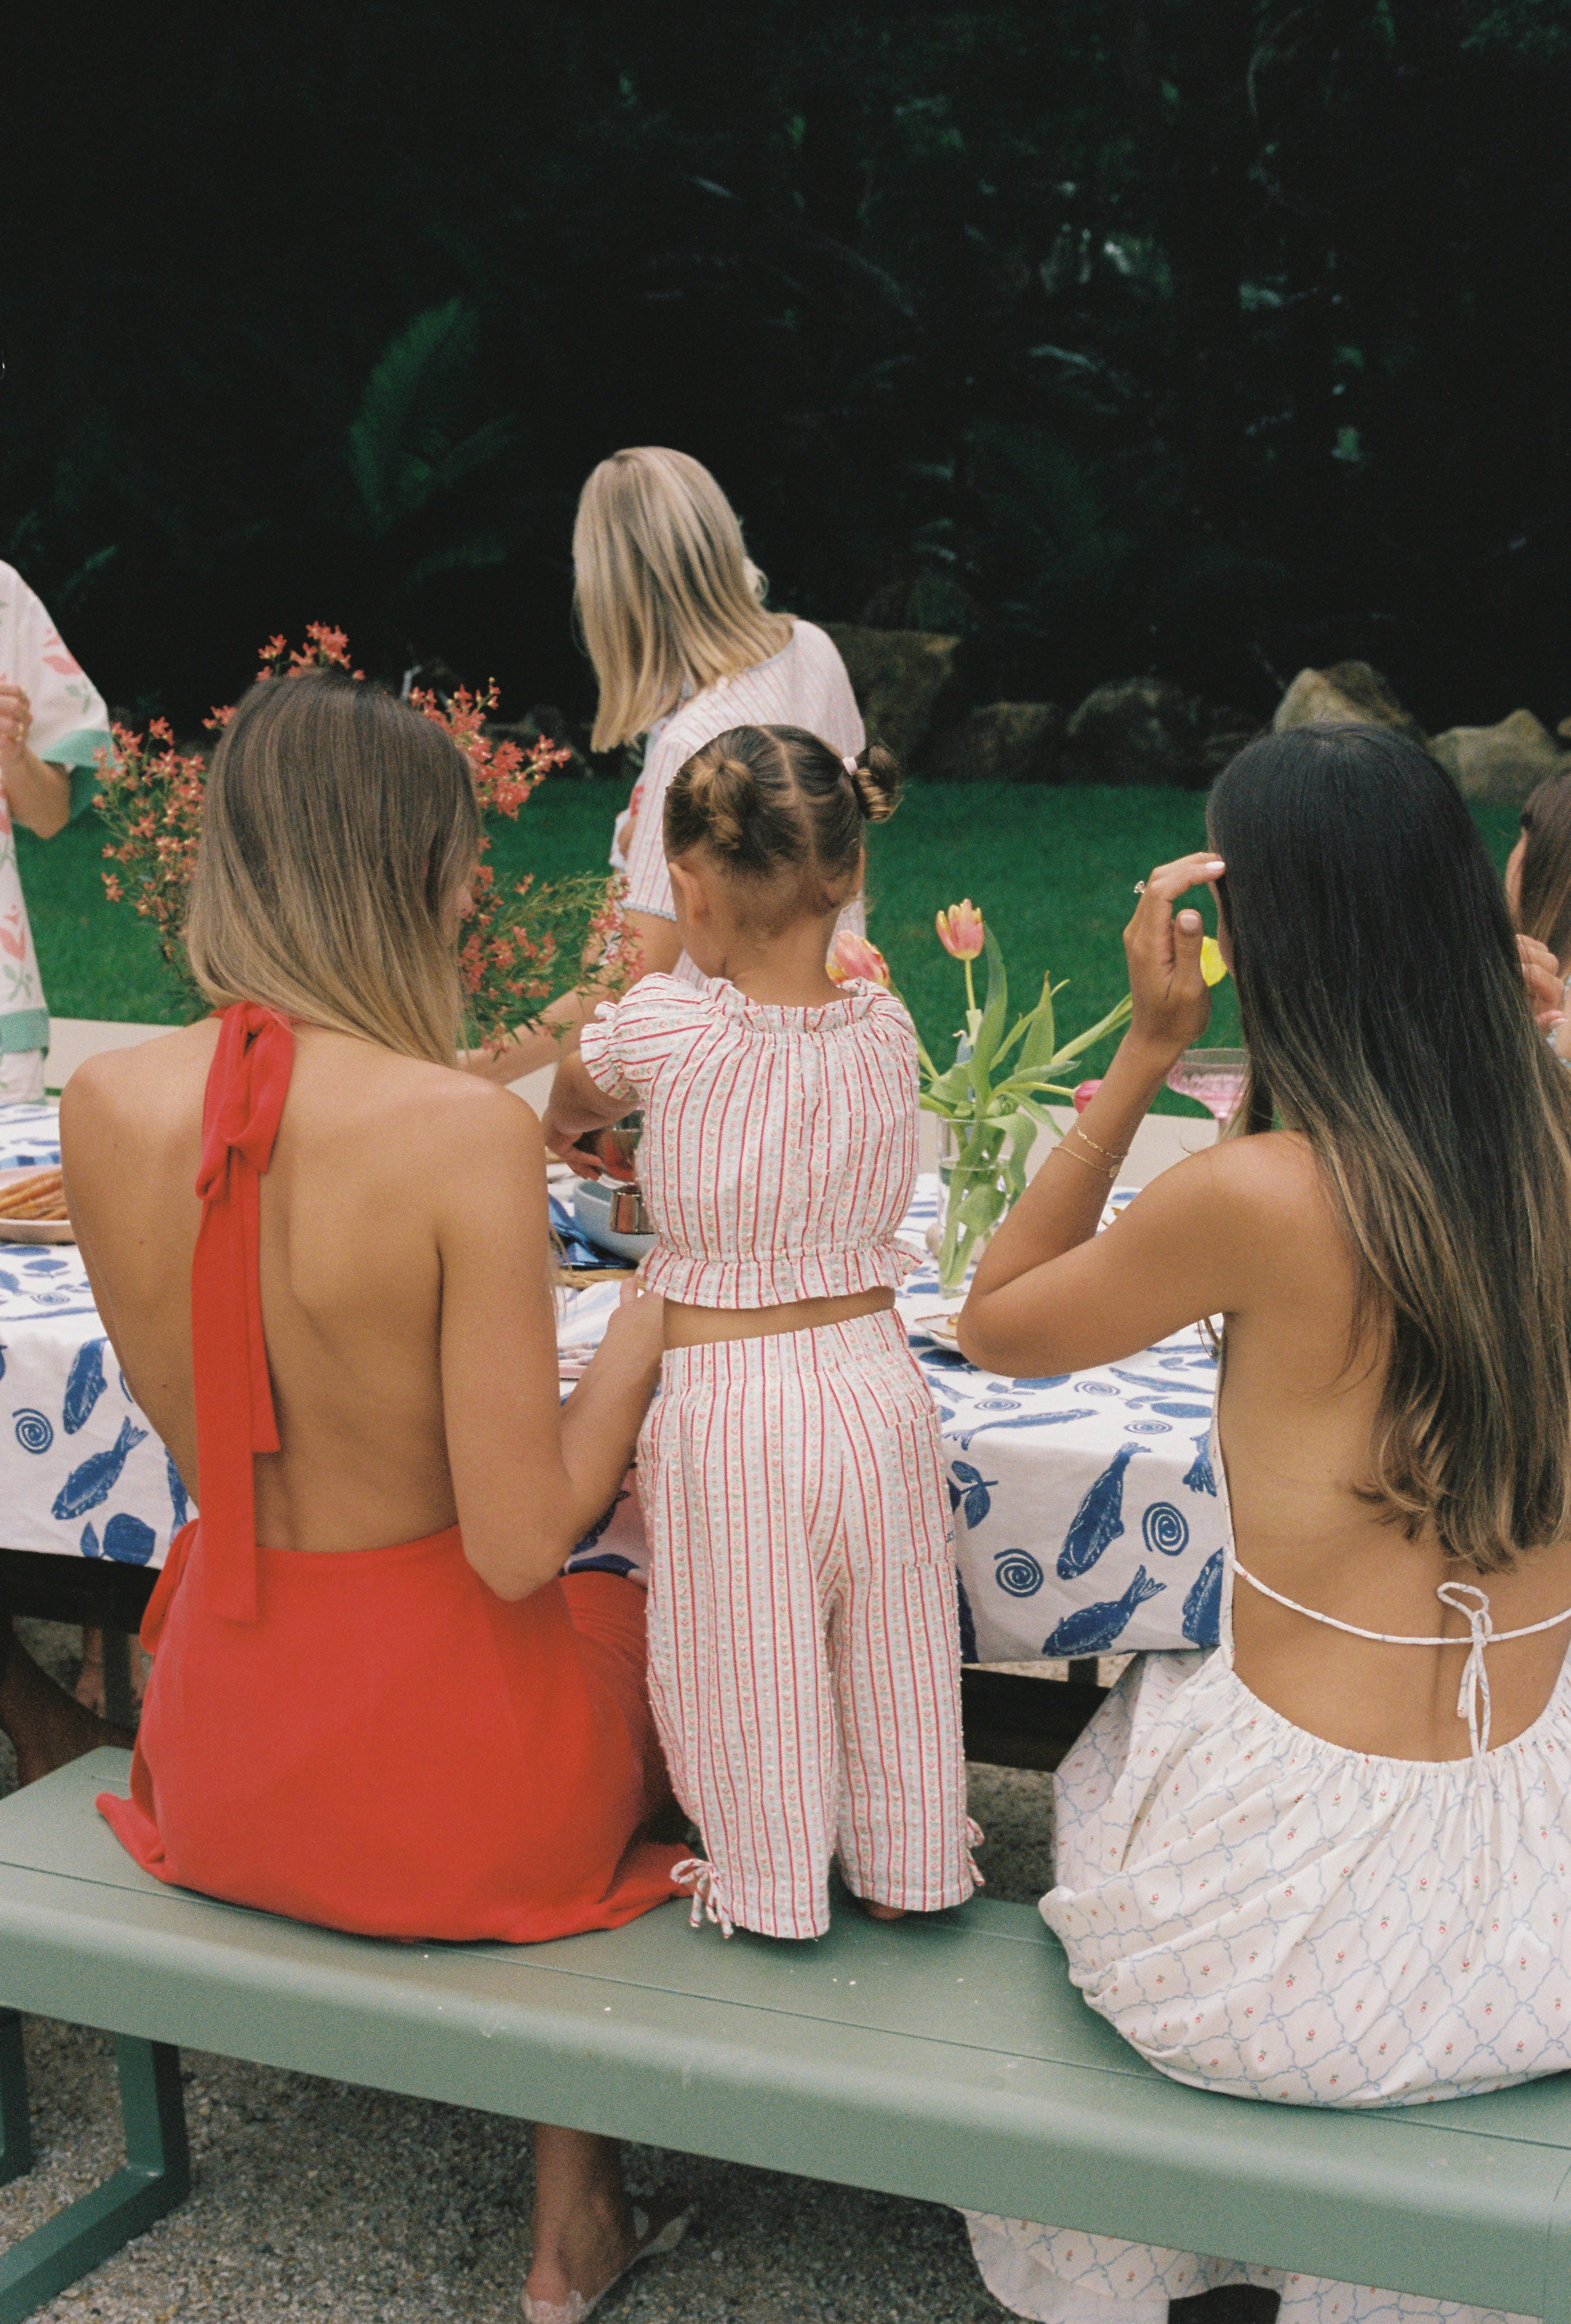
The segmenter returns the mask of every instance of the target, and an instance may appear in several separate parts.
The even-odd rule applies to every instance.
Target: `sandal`
[[[642,2208],[633,2207],[632,2220],[637,2246],[632,2257],[592,2298],[574,2290],[565,2301],[553,2301],[531,2298],[526,2290],[520,2296],[525,2324],[583,2324],[632,2270],[649,2258],[668,2255],[681,2243],[694,2215],[695,2206],[688,2205],[652,2232],[649,2215]]]

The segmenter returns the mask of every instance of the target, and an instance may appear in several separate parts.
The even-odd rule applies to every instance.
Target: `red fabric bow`
[[[205,1092],[201,1165],[195,1190],[204,1206],[192,1274],[191,1307],[203,1575],[211,1609],[227,1619],[255,1621],[258,1612],[253,1454],[280,1450],[262,1324],[259,1269],[260,1175],[268,1169],[292,1073],[294,1038],[288,1019],[254,1003],[243,1002],[221,1011],[221,1032]]]

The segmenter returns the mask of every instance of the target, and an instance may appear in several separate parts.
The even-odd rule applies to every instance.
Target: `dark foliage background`
[[[0,550],[32,578],[115,702],[189,723],[246,680],[263,636],[328,618],[384,673],[437,658],[471,679],[495,672],[509,708],[591,699],[567,619],[570,513],[586,468],[618,443],[666,440],[708,461],[736,501],[781,602],[812,614],[962,631],[976,697],[1076,700],[1096,682],[1145,669],[1259,712],[1301,662],[1371,658],[1430,729],[1529,705],[1552,723],[1571,706],[1566,592],[1571,281],[1571,0],[1024,0],[969,7],[631,0],[379,0],[312,10],[242,3],[204,12],[26,10],[8,28],[12,176],[36,223],[6,237]]]

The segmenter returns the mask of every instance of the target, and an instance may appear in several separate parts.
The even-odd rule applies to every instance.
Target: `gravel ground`
[[[38,2314],[115,2324],[274,2324],[286,2318],[333,2318],[339,2324],[418,2324],[450,2317],[472,2324],[517,2323],[532,2177],[527,2131],[496,2117],[186,2052],[182,2060],[193,2154],[194,2191],[181,2209]],[[628,2148],[629,2180],[636,2193],[688,2190],[703,2206],[694,2229],[680,2251],[634,2277],[604,2313],[634,2324],[994,2324],[1006,2315],[976,2276],[959,2216],[940,2207],[644,2147]],[[110,2040],[51,2021],[28,2020],[26,2035],[39,2163],[29,2177],[0,2190],[0,2244],[7,2243],[108,2175],[122,2159]],[[989,1836],[983,1860],[992,1895],[1033,1900],[1049,1882],[1050,1777],[978,1766],[972,1770],[971,1809]],[[77,1634],[58,1625],[19,1624],[34,1654],[64,1680],[74,1677]],[[14,1782],[8,1747],[0,1737],[0,1787]]]

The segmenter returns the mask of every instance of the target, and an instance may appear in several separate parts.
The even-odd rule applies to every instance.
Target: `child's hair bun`
[[[693,809],[702,822],[707,844],[722,859],[733,859],[749,852],[749,828],[762,801],[753,770],[738,755],[712,749],[697,753],[686,769],[688,793]]]
[[[901,779],[898,764],[893,754],[880,743],[874,743],[865,750],[859,760],[848,765],[848,773],[864,817],[872,822],[887,821],[898,807],[901,791]]]

